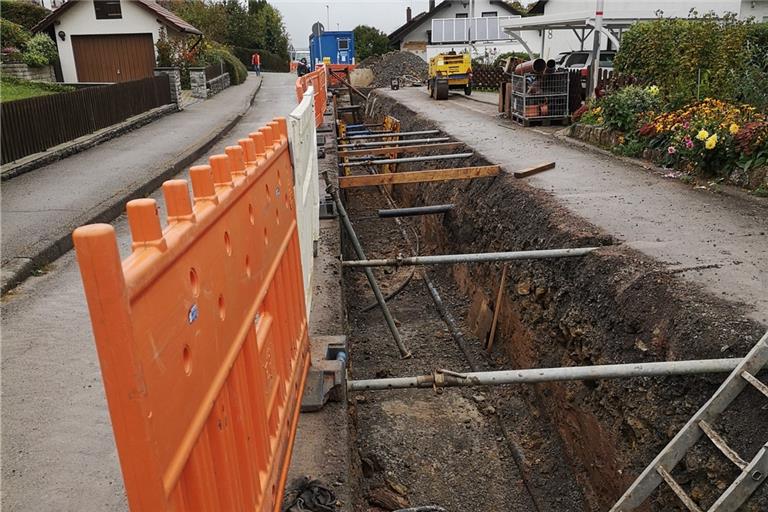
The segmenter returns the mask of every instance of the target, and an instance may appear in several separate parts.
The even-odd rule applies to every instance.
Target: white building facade
[[[34,31],[47,33],[54,39],[57,45],[63,82],[118,82],[153,76],[156,58],[156,44],[163,29],[170,38],[190,34],[202,37],[201,32],[151,0],[111,0],[107,1],[79,0],[70,0],[61,5],[35,27]]]
[[[464,1],[447,0],[436,4],[430,1],[430,10],[408,19],[405,24],[390,35],[390,42],[401,50],[413,52],[426,60],[443,51],[469,51],[475,57],[492,56],[507,52],[526,52],[526,45],[533,52],[547,59],[556,57],[563,52],[592,49],[593,39],[589,27],[583,22],[594,17],[596,0],[541,0],[533,6],[532,11],[535,15],[522,18],[516,10],[504,2],[488,0]],[[646,0],[605,0],[604,13],[606,18],[630,19],[630,23],[637,21],[653,19],[661,15],[665,17],[688,17],[693,9],[700,15],[712,12],[720,16],[728,13],[736,13],[740,19],[754,18],[757,22],[768,21],[768,0],[670,0],[666,1]],[[433,33],[446,23],[456,25],[459,29],[464,22],[469,27],[476,27],[472,19],[477,18],[479,23],[486,23],[482,18],[499,16],[498,25],[501,29],[511,24],[517,27],[514,31],[526,44],[504,37],[493,40],[486,40],[472,36],[472,29],[463,42],[455,41],[444,42],[444,33]],[[547,29],[538,27],[548,19],[571,19],[582,25],[581,29]],[[601,37],[601,49],[616,49],[616,45],[606,37]],[[624,28],[613,31],[618,41]],[[526,30],[526,23],[537,27]],[[480,30],[474,30],[475,36],[482,35]]]

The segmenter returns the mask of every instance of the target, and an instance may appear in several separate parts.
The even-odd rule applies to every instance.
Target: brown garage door
[[[140,79],[153,76],[155,61],[153,39],[151,34],[121,34],[117,35],[102,35],[72,36],[72,42],[77,74],[78,82],[121,82]]]

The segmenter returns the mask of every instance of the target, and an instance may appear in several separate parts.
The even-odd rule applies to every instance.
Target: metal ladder
[[[719,416],[749,384],[768,398],[768,386],[754,376],[768,363],[768,333],[767,331],[705,405],[699,409],[680,431],[640,475],[611,509],[610,512],[629,512],[639,507],[662,482],[666,483],[691,512],[705,512],[685,492],[671,475],[673,469],[704,433],[722,453],[733,463],[741,469],[741,473],[706,512],[735,512],[765,480],[768,475],[768,440],[748,463],[724,442],[723,438],[712,428]]]

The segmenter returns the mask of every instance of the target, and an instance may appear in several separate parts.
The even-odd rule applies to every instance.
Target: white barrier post
[[[313,258],[316,254],[319,237],[319,185],[314,100],[314,88],[310,86],[304,94],[301,102],[291,113],[288,118],[289,143],[294,172],[297,224],[299,237],[307,316],[311,314]]]

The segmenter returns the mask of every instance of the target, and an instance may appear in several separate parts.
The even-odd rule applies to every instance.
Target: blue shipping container
[[[311,34],[309,38],[310,58],[310,66],[314,70],[316,64],[323,62],[324,58],[330,58],[331,64],[355,64],[355,51],[354,36],[352,31],[328,31],[323,33],[318,37]]]

